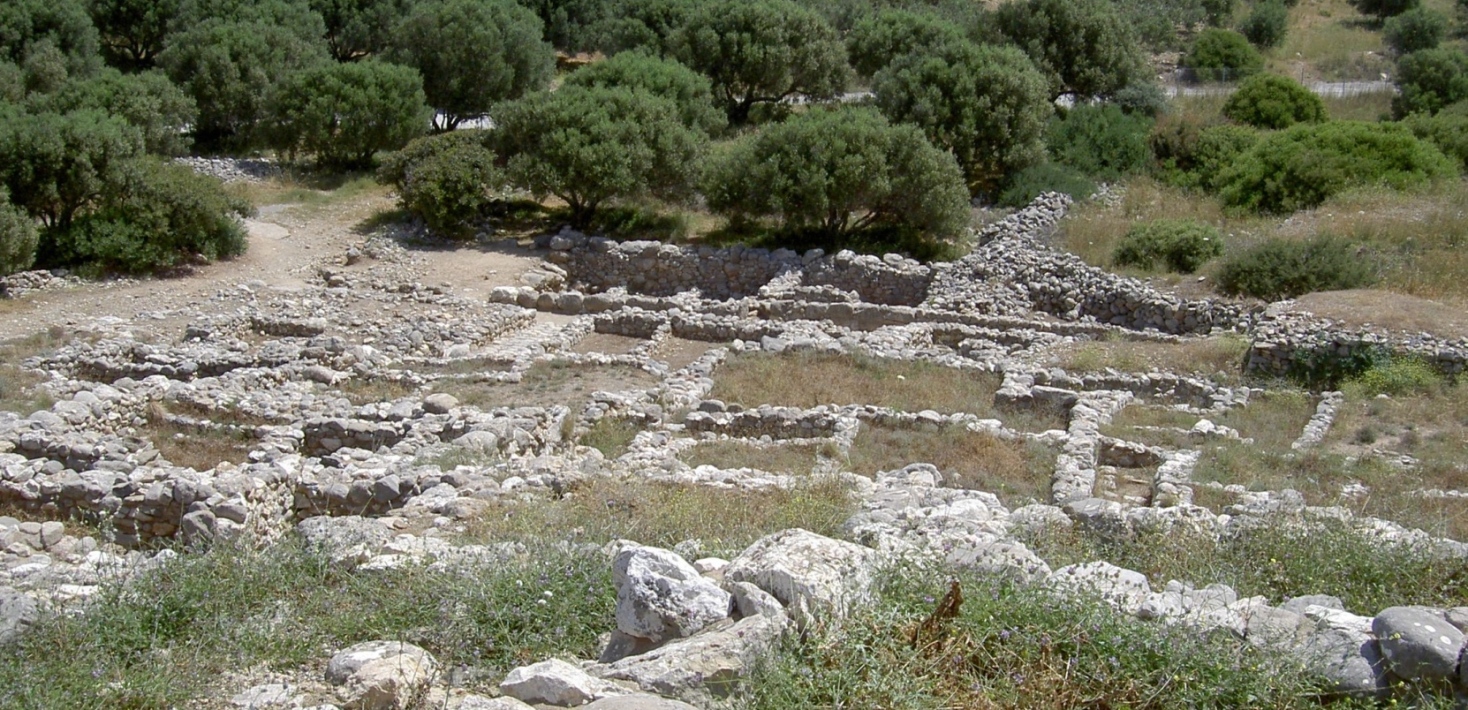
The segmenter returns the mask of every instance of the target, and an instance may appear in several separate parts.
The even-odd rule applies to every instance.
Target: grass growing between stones
[[[1031,709],[1120,708],[1159,710],[1178,708],[1319,708],[1316,691],[1287,659],[1264,653],[1224,634],[1202,635],[1194,631],[1124,618],[1095,601],[1061,599],[1041,589],[1006,585],[993,579],[959,578],[963,602],[951,618],[935,618],[934,603],[948,588],[941,574],[905,572],[890,575],[869,607],[856,612],[844,626],[788,638],[778,653],[749,684],[752,696],[744,707],[754,710],[797,708]]]
[[[353,404],[359,406],[372,403],[393,401],[414,394],[417,388],[396,380],[376,378],[358,378],[354,377],[331,386],[322,388],[324,392],[336,394],[346,398]]]
[[[1263,595],[1275,603],[1304,594],[1328,594],[1340,597],[1351,612],[1370,616],[1392,605],[1458,606],[1468,599],[1468,561],[1457,559],[1444,560],[1425,549],[1406,546],[1389,546],[1339,521],[1321,518],[1302,523],[1299,517],[1280,515],[1265,520],[1235,535],[1217,541],[1207,534],[1176,529],[1166,532],[1145,532],[1122,538],[1105,538],[1075,530],[1049,530],[1025,541],[1053,567],[1100,559],[1144,574],[1156,588],[1170,580],[1188,581],[1200,587],[1213,583],[1227,583],[1243,596]]]
[[[486,409],[501,407],[547,407],[564,404],[577,413],[589,402],[594,391],[617,391],[653,389],[660,385],[660,379],[638,368],[622,365],[584,365],[561,361],[543,361],[537,363],[523,373],[522,379],[519,383],[481,382],[468,382],[452,379],[440,379],[433,384],[433,391],[452,394],[461,404]]]
[[[1133,404],[1126,407],[1101,432],[1106,435],[1131,441],[1179,449],[1210,445],[1181,432],[1159,431],[1137,427],[1161,427],[1188,430],[1203,418],[1238,431],[1241,437],[1253,439],[1253,446],[1259,449],[1276,452],[1288,452],[1292,443],[1300,436],[1315,410],[1316,400],[1307,393],[1296,390],[1274,390],[1253,396],[1247,405],[1233,408],[1219,415],[1204,417],[1156,405]]]
[[[631,539],[643,544],[669,548],[686,540],[701,540],[704,554],[734,554],[765,535],[798,526],[826,536],[840,536],[840,525],[856,511],[855,503],[844,485],[836,478],[818,477],[793,488],[756,491],[653,482],[639,479],[616,480],[597,478],[576,484],[559,499],[542,499],[489,509],[481,518],[470,523],[466,536],[470,539],[496,541],[568,540],[601,544],[617,539]]]
[[[638,426],[624,419],[606,416],[594,423],[581,438],[580,443],[598,450],[608,459],[618,458],[625,453],[639,430]]]
[[[720,440],[701,443],[683,453],[680,457],[690,466],[710,465],[723,469],[749,468],[767,472],[803,475],[811,473],[822,447],[814,445],[777,445],[761,446],[742,441]],[[829,457],[840,456],[833,443],[825,454]]]
[[[0,707],[92,709],[191,707],[214,698],[222,674],[261,666],[284,671],[318,663],[333,651],[361,641],[386,639],[410,641],[429,649],[447,669],[465,665],[487,685],[513,667],[555,655],[588,656],[595,652],[598,634],[611,628],[615,602],[608,561],[598,554],[584,556],[541,545],[512,560],[476,569],[473,574],[430,573],[418,567],[360,573],[344,572],[292,542],[257,551],[220,547],[205,553],[187,553],[125,586],[104,587],[85,615],[59,615],[43,621],[0,655]]]
[[[899,361],[848,354],[801,353],[774,355],[757,353],[732,357],[714,373],[715,385],[709,397],[750,407],[764,404],[808,408],[823,405],[867,404],[914,412],[932,410],[944,413],[968,412],[985,418],[1001,418],[1012,427],[1037,431],[1052,428],[1064,428],[1064,419],[1058,415],[1033,414],[1000,416],[993,406],[993,396],[1003,380],[998,374],[962,371],[922,361]]]
[[[247,461],[255,440],[250,434],[236,430],[197,427],[168,422],[158,418],[150,417],[141,434],[153,443],[163,458],[175,465],[192,468],[199,471],[209,470],[222,463],[241,464]]]
[[[931,463],[944,474],[943,486],[983,491],[995,494],[1012,507],[1032,502],[1047,502],[1057,452],[1039,444],[1005,439],[989,434],[971,432],[961,428],[947,427],[934,431],[868,425],[864,423],[849,452],[849,470],[870,477],[881,471],[896,470],[913,463]]]
[[[27,359],[48,353],[68,343],[70,339],[60,327],[54,327],[27,337],[0,342],[0,411],[9,411],[26,416],[37,410],[49,408],[55,401],[38,386],[47,380],[44,376],[26,369],[20,364]]]
[[[1158,371],[1195,374],[1220,383],[1235,383],[1241,380],[1243,359],[1250,342],[1241,335],[1224,334],[1205,338],[1189,339],[1176,344],[1113,339],[1090,341],[1068,347],[1058,354],[1057,365],[1071,373],[1099,373],[1109,369],[1124,372]]]

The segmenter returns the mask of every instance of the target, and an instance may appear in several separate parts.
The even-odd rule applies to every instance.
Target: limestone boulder
[[[827,620],[839,620],[857,605],[869,598],[876,552],[858,545],[825,537],[802,529],[791,529],[762,538],[745,550],[724,569],[725,583],[748,582],[770,594],[782,604],[796,624],[802,628]]]
[[[1459,654],[1464,645],[1464,634],[1446,621],[1442,613],[1418,607],[1391,607],[1378,614],[1373,620],[1372,629],[1391,672],[1402,679],[1420,679],[1432,681],[1452,681],[1457,679]]]
[[[617,593],[616,620],[618,629],[626,634],[656,642],[689,636],[729,615],[731,596],[676,553],[658,548],[637,546],[624,549],[616,556],[613,566],[613,582]]]

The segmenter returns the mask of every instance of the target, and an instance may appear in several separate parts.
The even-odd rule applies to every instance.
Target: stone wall
[[[1313,381],[1328,381],[1341,374],[1349,373],[1383,356],[1419,358],[1447,376],[1456,376],[1468,369],[1468,338],[1447,339],[1423,333],[1412,335],[1393,334],[1379,330],[1350,327],[1301,315],[1283,315],[1263,317],[1256,326],[1246,365],[1248,372],[1281,377],[1288,376]]]

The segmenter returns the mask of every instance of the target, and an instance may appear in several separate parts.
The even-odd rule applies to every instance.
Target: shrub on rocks
[[[382,62],[368,61],[348,64],[329,64],[299,72],[286,80],[271,102],[266,137],[272,147],[292,157],[298,154],[312,154],[321,165],[336,168],[369,168],[376,152],[396,150],[427,129],[431,118],[418,72],[412,68]]]
[[[1339,121],[1301,125],[1266,137],[1236,161],[1221,180],[1224,204],[1261,213],[1286,213],[1315,207],[1342,190],[1357,186],[1380,185],[1400,190],[1418,187],[1457,175],[1456,166],[1434,146],[1415,137],[1406,127],[1396,124]]]
[[[1248,77],[1262,70],[1264,61],[1262,56],[1243,35],[1229,30],[1208,29],[1201,32],[1183,61],[1185,66],[1194,70],[1201,81],[1232,81]]]
[[[500,147],[508,159],[508,171],[513,182],[537,195],[555,195],[569,204],[572,226],[585,226],[600,207],[612,200],[651,197],[676,200],[688,198],[705,137],[682,124],[677,107],[672,101],[631,89],[565,87],[555,92],[534,95],[502,107],[496,112],[497,134],[505,137]]]
[[[1290,78],[1273,74],[1259,74],[1244,81],[1229,98],[1222,109],[1224,115],[1230,119],[1254,127],[1268,129],[1282,129],[1298,123],[1322,122],[1327,118],[1324,103],[1318,96]]]
[[[1361,259],[1354,245],[1340,238],[1323,237],[1305,241],[1271,239],[1226,260],[1218,276],[1220,287],[1226,294],[1250,296],[1267,301],[1276,301],[1318,291],[1339,290],[1363,287],[1375,281],[1375,274],[1368,260]]]
[[[774,217],[790,230],[809,230],[840,237],[879,227],[915,230],[940,240],[956,237],[967,223],[969,206],[961,172],[952,156],[930,144],[916,127],[890,124],[876,112],[864,109],[814,110],[745,138],[712,162],[705,175],[704,191],[713,210],[736,217]]]
[[[1223,254],[1223,235],[1216,227],[1192,220],[1158,220],[1135,226],[1128,231],[1114,253],[1113,258],[1116,264],[1151,270],[1160,262],[1168,270],[1186,274],[1195,272],[1204,262]]]

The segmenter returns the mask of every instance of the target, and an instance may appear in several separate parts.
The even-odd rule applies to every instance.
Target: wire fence
[[[1230,94],[1237,88],[1236,81],[1240,78],[1235,71],[1226,69],[1200,70],[1189,68],[1179,68],[1174,71],[1163,89],[1168,96],[1213,96]],[[1315,94],[1327,98],[1349,98],[1357,96],[1396,92],[1396,86],[1384,78],[1379,81],[1305,82],[1304,86]]]

